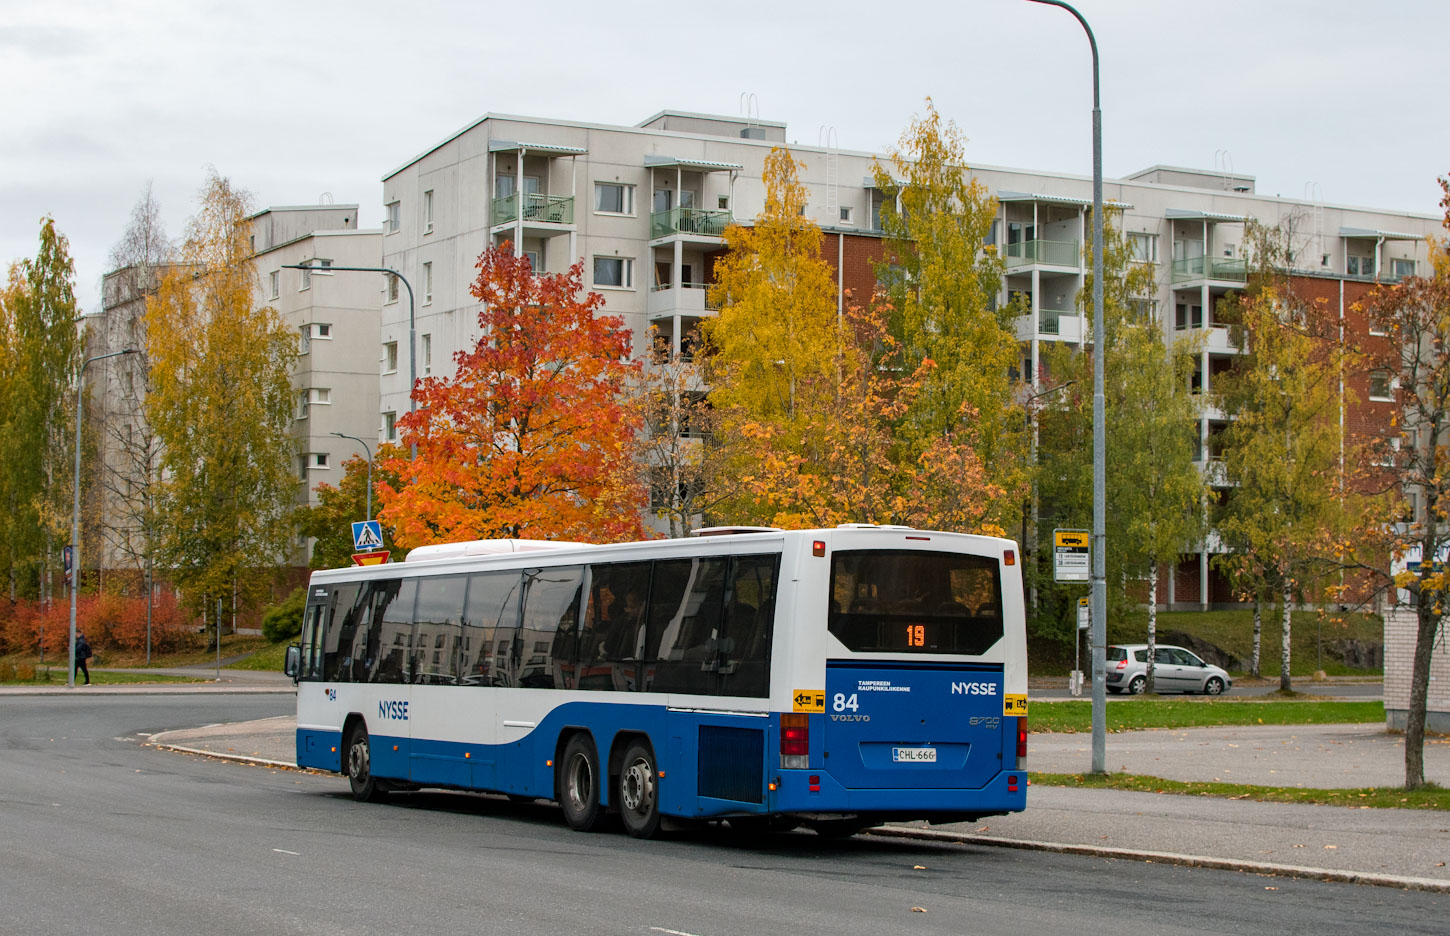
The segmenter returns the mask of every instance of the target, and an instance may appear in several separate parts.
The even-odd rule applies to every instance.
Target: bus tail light
[[[1003,554],[1003,564],[1006,566],[1014,566],[1016,561],[1015,551],[1011,549],[1006,549]]]
[[[781,717],[780,730],[780,743],[781,765],[782,769],[805,769],[808,765],[809,731],[809,716],[804,713],[783,713]]]
[[[1027,716],[1018,717],[1016,753],[1016,766],[1019,770],[1024,769],[1027,755]]]

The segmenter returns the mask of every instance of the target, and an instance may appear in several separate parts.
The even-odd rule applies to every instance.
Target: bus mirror
[[[301,648],[299,644],[294,644],[287,647],[284,663],[284,674],[296,680],[300,672],[301,652]]]

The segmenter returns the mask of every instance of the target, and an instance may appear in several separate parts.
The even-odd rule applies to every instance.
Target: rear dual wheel
[[[634,740],[627,747],[622,764],[618,784],[617,804],[627,832],[635,838],[650,838],[658,831],[660,824],[658,770],[654,754],[647,741]]]
[[[569,826],[576,831],[588,832],[598,829],[603,813],[599,800],[599,766],[597,752],[593,741],[588,735],[580,733],[572,736],[565,747],[560,763],[557,797]]]

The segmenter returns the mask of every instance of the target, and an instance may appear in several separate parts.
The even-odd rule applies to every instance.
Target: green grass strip
[[[229,665],[224,668],[254,671],[269,671],[282,672],[286,650],[289,642],[283,642],[276,644],[270,644],[254,652],[245,658]]]
[[[95,685],[178,683],[189,683],[210,681],[186,677],[154,674],[124,673],[106,672],[92,669],[90,673],[91,683]],[[25,686],[65,685],[67,681],[65,667],[55,668],[44,666],[37,669],[35,680],[12,678],[0,680],[0,685]],[[77,686],[84,688],[84,675],[79,675],[77,681]]]
[[[1111,732],[1156,728],[1178,728],[1235,725],[1298,725],[1384,722],[1383,702],[1377,701],[1302,701],[1292,699],[1258,700],[1178,700],[1150,699],[1116,699],[1106,706],[1107,730]],[[1028,717],[1031,732],[1087,732],[1091,730],[1091,702],[1086,699],[1055,702],[1032,702]]]
[[[1030,773],[1032,785],[1090,789],[1106,789],[1202,796],[1265,802],[1329,805],[1357,808],[1393,808],[1450,810],[1450,791],[1432,785],[1415,791],[1392,788],[1321,789],[1246,785],[1220,782],[1182,782],[1149,776],[1125,774],[1062,774]]]

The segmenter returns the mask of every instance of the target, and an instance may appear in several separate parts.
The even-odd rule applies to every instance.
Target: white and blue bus
[[[310,580],[301,641],[289,654],[287,671],[298,680],[297,763],[346,775],[358,800],[382,800],[390,791],[438,787],[556,800],[572,828],[588,831],[616,812],[631,835],[649,837],[665,818],[727,821],[739,828],[808,824],[824,835],[846,835],[889,820],[968,821],[1025,808],[1027,673],[1022,577],[1010,539],[851,524],[817,531],[721,530],[715,535],[611,545],[499,540],[416,548],[403,563],[315,572]]]

